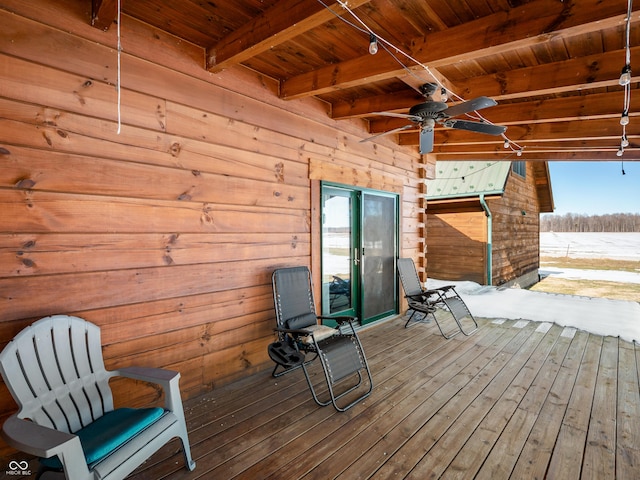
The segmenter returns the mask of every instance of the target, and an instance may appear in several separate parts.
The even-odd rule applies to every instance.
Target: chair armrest
[[[179,415],[183,415],[183,409],[179,387],[180,372],[165,369],[146,367],[133,367],[126,367],[110,373],[127,378],[149,382],[157,384],[161,386],[165,392],[165,408]]]
[[[7,419],[2,428],[2,437],[9,445],[21,451],[40,457],[48,458],[54,456],[58,450],[68,442],[72,443],[78,436],[39,425],[31,421],[19,418],[14,414]]]
[[[16,413],[7,419],[2,428],[2,437],[7,444],[23,452],[44,458],[50,458],[57,455],[65,468],[66,478],[72,480],[78,478],[84,479],[89,478],[89,472],[82,447],[78,436],[39,425],[31,421],[18,418]]]
[[[277,327],[273,330],[275,331],[284,333],[288,333],[296,335],[309,335],[309,331],[300,329],[290,329],[281,327]]]
[[[430,289],[426,289],[425,288],[424,293],[429,295],[446,293],[450,290],[454,289],[454,285],[446,285],[439,287]]]
[[[119,375],[128,378],[161,384],[172,381],[175,378],[180,378],[180,373],[175,371],[158,368],[140,367],[133,366],[131,367],[126,367],[113,372]]]
[[[405,298],[421,302],[425,302],[427,299],[428,294],[425,291],[425,293],[405,295]]]
[[[331,320],[336,322],[339,324],[346,323],[350,323],[357,320],[357,317],[351,316],[318,316],[319,319],[324,320]]]

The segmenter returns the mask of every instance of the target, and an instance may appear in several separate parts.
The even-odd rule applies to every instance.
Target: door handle
[[[359,265],[360,261],[359,250],[356,246],[356,248],[354,248],[354,260],[353,260],[355,265]]]

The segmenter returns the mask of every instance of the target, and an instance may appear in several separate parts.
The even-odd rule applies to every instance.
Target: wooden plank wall
[[[427,220],[428,276],[433,278],[451,280],[468,280],[482,284],[486,284],[486,257],[487,221],[484,212],[479,211],[450,214],[429,214]]]
[[[179,369],[183,396],[190,397],[267,366],[266,345],[272,341],[274,320],[269,276],[275,267],[299,264],[311,265],[318,248],[319,218],[316,199],[320,179],[399,192],[402,196],[402,255],[417,258],[422,251],[419,209],[422,161],[416,149],[396,146],[391,139],[358,144],[368,134],[360,121],[330,121],[324,104],[313,100],[280,101],[275,83],[240,68],[213,75],[204,70],[204,51],[123,16],[122,52],[121,130],[118,135],[117,113],[115,29],[104,32],[89,26],[90,2],[78,0],[1,0],[0,13],[0,255],[0,348],[32,320],[55,313],[76,314],[101,326],[107,369],[135,364]],[[120,403],[146,404],[159,394],[145,385],[114,384]],[[4,385],[0,385],[0,417],[17,408]]]
[[[527,162],[525,179],[511,171],[505,190],[503,199],[489,199],[487,203],[493,215],[493,285],[499,285],[537,269],[539,265],[539,223],[540,209],[536,190],[535,175],[532,162]]]
[[[487,204],[492,214],[492,283],[497,286],[535,270],[539,267],[539,222],[540,208],[536,188],[534,165],[530,161],[527,165],[526,178],[510,172],[503,197],[487,199]],[[428,273],[430,277],[454,280],[469,280],[483,284],[487,284],[486,265],[487,220],[484,211],[460,212],[455,213],[429,214],[427,219]]]

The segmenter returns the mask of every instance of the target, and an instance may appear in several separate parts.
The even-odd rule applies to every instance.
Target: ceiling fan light
[[[626,64],[622,69],[621,74],[619,79],[619,83],[621,86],[625,86],[630,84],[631,82],[631,68],[629,64]]]
[[[504,143],[503,145],[504,149],[509,149],[510,147],[510,143],[508,139],[505,139]]]
[[[369,45],[368,50],[371,55],[375,55],[378,51],[378,42],[377,38],[375,34],[371,33],[370,36],[370,41]]]
[[[616,154],[618,157],[622,157],[624,152],[623,148],[621,147],[617,150]]]

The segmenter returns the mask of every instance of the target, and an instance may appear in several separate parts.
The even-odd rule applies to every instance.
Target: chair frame
[[[405,325],[406,329],[416,313],[420,312],[424,314],[423,323],[431,315],[444,338],[449,339],[462,332],[466,336],[473,334],[478,328],[477,322],[455,289],[455,285],[448,285],[432,289],[425,289],[420,281],[415,264],[411,258],[399,258],[398,263],[398,274],[400,278],[411,313]],[[459,330],[445,333],[437,319],[436,312],[437,308],[449,311],[457,324]],[[475,327],[466,331],[459,320],[469,315]]]
[[[274,330],[277,334],[279,344],[298,352],[302,355],[302,360],[288,365],[278,362],[276,358],[272,357],[276,364],[272,373],[272,377],[279,377],[297,369],[302,368],[314,401],[320,406],[327,406],[331,403],[337,411],[344,412],[370,395],[373,389],[373,381],[369,366],[361,343],[354,326],[358,318],[347,316],[320,316],[316,314],[314,301],[313,288],[310,272],[307,267],[291,267],[278,269],[272,273],[272,283],[277,326]],[[321,323],[325,320],[336,321],[338,326],[334,335],[325,340],[317,340],[316,334],[304,329],[291,329],[286,327],[286,321],[283,317],[281,302],[281,295],[279,291],[277,277],[279,272],[288,271],[295,272],[305,272],[308,284],[309,312],[315,316]],[[352,373],[357,375],[358,382],[338,393],[333,387],[344,378],[334,381],[330,372],[331,368],[323,353],[324,344],[340,337],[348,337],[354,344],[361,358],[362,367]],[[330,398],[326,400],[321,400],[313,384],[308,368],[316,359],[320,360]],[[369,385],[366,391],[346,405],[340,405],[338,401],[361,386],[365,380],[361,371],[366,370],[366,381]],[[311,343],[307,344],[300,341],[302,336],[311,337]],[[305,353],[313,353],[313,358],[306,360]],[[278,372],[279,367],[283,370]]]
[[[58,315],[44,318],[25,328],[0,352],[0,372],[20,410],[8,418],[2,426],[1,436],[9,445],[23,452],[43,458],[59,457],[63,471],[42,467],[37,478],[48,472],[57,472],[68,480],[123,479],[170,440],[177,437],[181,442],[186,466],[191,472],[196,467],[191,455],[179,386],[180,373],[156,368],[130,367],[108,372],[104,367],[99,327],[78,317]],[[79,437],[74,432],[114,409],[109,380],[117,376],[155,383],[161,386],[165,393],[164,414],[129,440],[95,463],[88,465]],[[15,374],[24,371],[25,376]],[[39,363],[41,371],[36,371]]]

